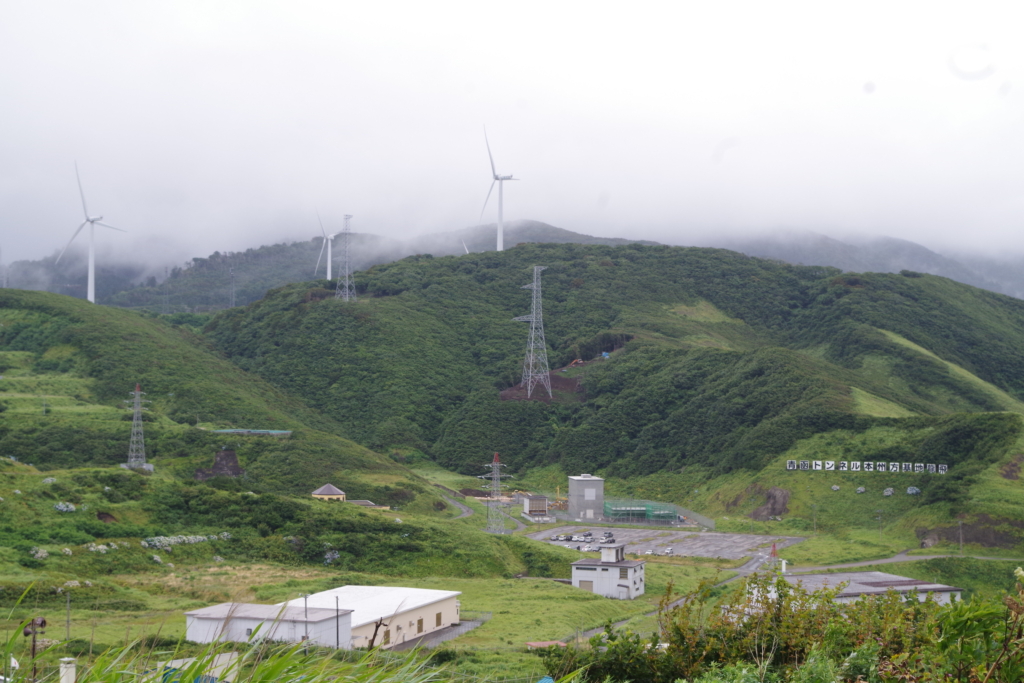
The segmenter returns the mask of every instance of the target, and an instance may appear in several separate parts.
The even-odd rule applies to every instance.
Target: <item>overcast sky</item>
[[[506,185],[506,219],[529,218],[589,234],[642,237],[676,244],[705,243],[728,231],[784,228],[900,236],[936,248],[961,247],[1024,253],[1024,8],[1011,3],[559,2],[470,3],[430,2],[33,2],[0,2],[0,260],[36,259],[61,249],[83,218],[73,171],[77,159],[91,213],[130,233],[100,232],[97,242],[125,253],[183,257],[317,235],[316,208],[331,230],[350,212],[354,230],[401,237],[476,225],[491,176],[482,133],[486,124],[498,169],[522,179]],[[493,199],[484,220],[496,215]]]

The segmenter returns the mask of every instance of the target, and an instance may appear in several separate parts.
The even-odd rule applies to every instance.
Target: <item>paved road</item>
[[[606,530],[611,531],[618,542],[626,543],[626,554],[692,556],[738,560],[746,557],[763,555],[767,557],[773,543],[780,550],[803,541],[803,537],[710,532],[700,532],[690,528],[669,527],[651,528],[626,528],[575,524],[527,534],[531,538],[556,545],[563,545],[567,542],[550,541],[552,535],[579,535],[586,529],[596,534]],[[572,542],[573,548],[578,542]]]
[[[471,508],[464,504],[448,497],[443,494],[440,494],[443,499],[448,503],[461,510],[461,512],[455,519],[460,519],[470,516],[475,513]]]
[[[830,569],[851,568],[882,564],[917,561],[950,557],[969,557],[974,559],[990,561],[1013,561],[1024,562],[1024,559],[1014,558],[983,556],[951,554],[919,555],[908,555],[909,550],[905,550],[889,558],[870,560],[848,563],[843,563],[813,567],[788,568],[787,573],[796,574],[822,571]]]

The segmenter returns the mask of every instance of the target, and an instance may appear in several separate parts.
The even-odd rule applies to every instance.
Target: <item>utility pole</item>
[[[882,542],[882,509],[876,510],[877,518],[879,522],[879,541]]]
[[[532,290],[532,299],[531,314],[514,318],[515,321],[530,322],[530,329],[523,369],[522,382],[527,391],[527,398],[531,398],[532,392],[537,384],[541,384],[547,391],[550,399],[552,395],[545,337],[543,323],[541,284],[541,272],[547,268],[544,266],[534,266],[532,283],[523,286],[522,288]]]
[[[339,298],[345,301],[356,301],[356,294],[350,256],[350,240],[351,236],[350,227],[350,220],[354,217],[351,215],[344,215],[344,227],[341,233],[342,249],[342,255],[341,272],[336,290],[335,299]]]
[[[230,267],[229,270],[231,282],[230,301],[230,307],[233,308],[236,306],[235,287],[235,277],[233,271],[233,267]]]
[[[71,593],[69,589],[66,594],[66,641],[70,641],[70,603]]]
[[[340,628],[339,624],[340,616],[339,599],[337,595],[335,596],[336,606],[336,650],[340,648]]]

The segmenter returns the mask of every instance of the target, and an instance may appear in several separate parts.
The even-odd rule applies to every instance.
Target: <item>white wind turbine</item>
[[[77,229],[62,252],[55,261],[56,265],[78,235],[87,224],[90,228],[88,250],[87,300],[95,304],[95,268],[94,229],[97,224],[117,231],[126,232],[126,231],[102,222],[102,216],[94,217],[89,216],[76,161],[75,167],[78,184],[82,201],[85,220]]]
[[[314,273],[314,278],[318,271],[320,262],[322,258],[325,247],[327,251],[326,276],[329,282],[332,278],[332,241],[337,233],[327,235],[323,227],[322,222],[317,211],[317,214],[324,240]]]
[[[497,251],[503,251],[503,182],[507,180],[517,180],[511,175],[499,175],[496,171],[485,129],[485,140],[492,170],[493,181],[486,198],[481,214],[482,218],[495,183],[497,183],[499,188],[498,199],[497,240]]]

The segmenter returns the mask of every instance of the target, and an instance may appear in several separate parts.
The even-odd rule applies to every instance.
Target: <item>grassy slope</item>
[[[440,464],[475,474],[484,455],[497,449],[516,472],[558,462],[563,471],[600,471],[619,493],[663,498],[720,516],[742,516],[764,500],[761,490],[788,481],[776,471],[786,458],[891,460],[948,463],[950,476],[913,481],[925,492],[911,504],[862,496],[819,515],[824,528],[853,525],[868,543],[878,507],[901,543],[916,544],[915,527],[950,523],[950,515],[991,513],[981,472],[1008,457],[1020,437],[1024,367],[1024,305],[1015,300],[931,276],[843,275],[832,269],[793,267],[718,250],[631,246],[523,245],[505,252],[442,258],[417,257],[377,267],[359,277],[363,295],[355,305],[338,302],[313,285],[294,285],[276,291],[254,307],[222,313],[207,327],[207,334],[233,361],[298,394],[340,421],[358,441],[378,447],[406,445],[429,450]],[[517,381],[525,329],[509,319],[526,311],[528,295],[520,290],[534,264],[544,264],[545,321],[552,366],[617,348],[611,357],[565,374],[580,379],[587,403],[541,404],[497,401],[496,390]],[[813,528],[816,502],[794,490],[792,532]],[[840,482],[843,496],[857,487],[851,476]],[[899,476],[890,483],[904,492],[910,481]]]

